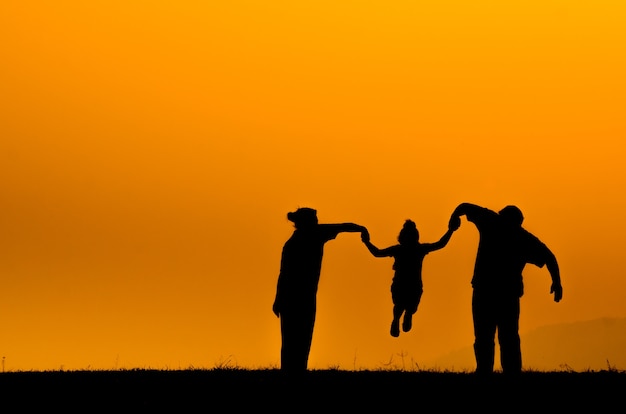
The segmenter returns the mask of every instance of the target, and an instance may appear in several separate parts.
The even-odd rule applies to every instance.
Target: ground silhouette
[[[244,410],[270,410],[274,412],[293,412],[294,404],[308,409],[340,411],[373,410],[404,410],[409,407],[442,411],[461,410],[468,412],[479,409],[483,412],[495,412],[505,401],[508,407],[519,409],[547,410],[590,409],[598,412],[624,409],[623,392],[626,386],[626,373],[617,371],[585,372],[524,372],[513,379],[497,373],[487,378],[478,377],[472,373],[454,373],[431,371],[408,372],[404,371],[365,371],[313,370],[294,378],[277,369],[259,370],[227,369],[167,371],[152,370],[48,372],[12,372],[0,374],[0,400],[4,407],[11,407],[16,412],[52,411],[58,409],[68,412],[93,412],[104,411],[129,412],[153,410],[183,412],[202,410],[214,410],[238,412]]]

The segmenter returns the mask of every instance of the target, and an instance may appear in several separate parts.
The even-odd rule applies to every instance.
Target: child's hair
[[[398,242],[403,245],[410,244],[416,244],[419,240],[419,231],[418,231],[415,223],[411,220],[407,219],[404,224],[398,236]]]

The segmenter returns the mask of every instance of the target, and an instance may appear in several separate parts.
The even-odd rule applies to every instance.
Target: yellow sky
[[[496,209],[512,203],[523,208],[526,226],[554,250],[561,265],[565,299],[553,303],[546,269],[526,268],[521,332],[547,324],[626,315],[623,249],[626,244],[625,198],[626,68],[626,5],[621,1],[366,1],[234,1],[56,1],[4,0],[0,6],[0,332],[0,352],[9,370],[135,367],[211,367],[226,361],[251,368],[279,365],[280,324],[271,311],[282,245],[293,230],[285,214],[301,206],[316,207],[321,222],[350,221],[366,225],[379,248],[393,244],[405,218],[416,220],[423,242],[436,241],[445,231],[450,212],[464,200]],[[355,235],[342,235],[327,245],[318,297],[318,314],[310,367],[375,368],[402,354],[417,363],[471,344],[470,279],[476,245],[476,230],[465,222],[446,248],[425,258],[424,296],[410,335],[389,337],[391,259],[373,259]]]

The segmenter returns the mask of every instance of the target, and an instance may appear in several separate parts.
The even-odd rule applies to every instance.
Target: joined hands
[[[361,238],[362,242],[369,242],[370,240],[370,236],[368,231],[366,228],[362,228],[364,229],[361,232]]]
[[[448,226],[450,230],[455,231],[460,227],[461,223],[460,217],[456,216],[452,216],[449,221],[449,225]]]

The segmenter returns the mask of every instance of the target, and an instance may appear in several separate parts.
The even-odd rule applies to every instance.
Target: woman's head
[[[411,220],[406,220],[398,236],[398,242],[401,244],[413,244],[419,242],[419,232],[416,227],[416,224]]]
[[[287,215],[288,220],[294,223],[296,228],[304,228],[316,225],[318,224],[317,214],[316,210],[311,208],[304,207],[300,208],[293,212],[289,212]]]

